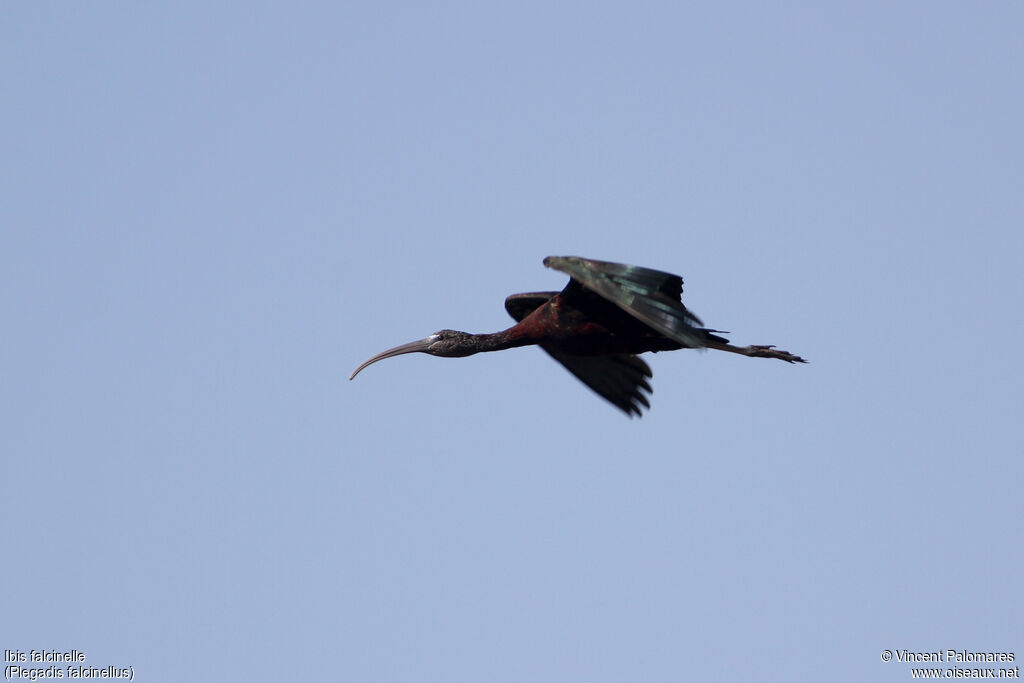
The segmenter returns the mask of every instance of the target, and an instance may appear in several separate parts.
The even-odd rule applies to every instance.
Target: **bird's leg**
[[[806,363],[807,361],[798,356],[782,350],[778,350],[770,345],[755,345],[744,347],[739,347],[724,343],[709,341],[705,341],[704,346],[709,348],[752,357],[774,358],[790,362]]]

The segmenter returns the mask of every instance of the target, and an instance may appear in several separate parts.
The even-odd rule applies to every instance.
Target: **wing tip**
[[[563,270],[562,266],[572,260],[579,260],[579,257],[565,256],[548,256],[543,259],[543,265],[548,268],[552,268],[558,270]]]

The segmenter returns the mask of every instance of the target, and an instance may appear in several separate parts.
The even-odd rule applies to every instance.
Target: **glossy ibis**
[[[506,330],[491,334],[475,334],[445,329],[419,340],[384,351],[368,359],[351,374],[350,380],[369,365],[383,359],[416,351],[442,357],[463,357],[477,353],[538,344],[591,389],[629,415],[641,415],[641,405],[649,408],[651,368],[635,354],[689,348],[709,348],[754,357],[775,358],[792,363],[807,361],[791,353],[763,345],[742,347],[732,346],[714,330],[703,327],[703,323],[681,303],[683,279],[679,276],[641,267],[574,257],[547,257],[543,265],[567,273],[571,279],[563,291],[514,294],[505,299],[505,310],[518,322]]]

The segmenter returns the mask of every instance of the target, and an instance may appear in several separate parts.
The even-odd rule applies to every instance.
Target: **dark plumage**
[[[640,267],[573,257],[547,257],[543,264],[571,275],[570,283],[560,292],[539,292],[510,295],[504,305],[517,325],[494,334],[474,334],[444,329],[421,340],[390,349],[367,360],[352,373],[351,379],[369,364],[396,355],[419,352],[445,357],[459,357],[527,345],[539,345],[591,389],[629,415],[639,415],[649,404],[651,370],[637,353],[692,348],[709,348],[755,357],[775,358],[789,362],[806,362],[798,356],[767,346],[735,347],[709,329],[681,303],[683,280],[677,275]]]

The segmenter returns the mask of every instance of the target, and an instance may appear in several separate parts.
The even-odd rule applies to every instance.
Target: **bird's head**
[[[423,339],[398,346],[375,355],[360,365],[350,376],[350,380],[366,367],[378,361],[395,356],[416,352],[426,353],[437,357],[462,357],[471,355],[477,352],[471,343],[475,335],[461,331],[446,329],[434,333]]]

